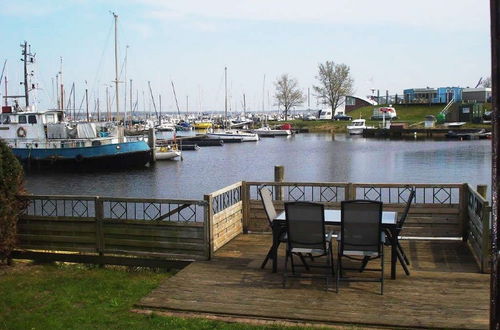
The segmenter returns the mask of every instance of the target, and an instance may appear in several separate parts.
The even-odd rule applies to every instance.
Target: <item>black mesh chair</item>
[[[382,228],[382,202],[377,201],[359,200],[341,201],[341,234],[339,240],[337,271],[337,293],[340,281],[375,281],[381,284],[380,291],[383,295],[384,275],[383,233]],[[343,277],[344,270],[359,270],[359,268],[351,268],[343,267],[342,258],[346,258],[363,262],[367,260],[381,259],[381,267],[376,269],[364,269],[368,271],[380,271],[381,274],[380,278],[362,277]]]
[[[286,287],[288,275],[288,261],[290,260],[292,268],[292,276],[303,276],[295,272],[295,266],[293,260],[293,255],[297,255],[300,257],[304,254],[314,255],[315,258],[325,256],[326,258],[326,265],[309,265],[309,267],[325,267],[326,290],[328,290],[330,280],[333,279],[334,271],[333,257],[331,239],[331,235],[325,235],[324,208],[322,204],[307,202],[289,202],[285,204],[285,209],[287,229],[287,246],[285,262],[285,270],[283,276],[283,287]]]
[[[415,187],[412,187],[403,213],[402,214],[397,223],[395,234],[399,237],[401,232],[402,231],[410,209],[412,203],[415,198],[416,191]],[[411,274],[410,273],[407,266],[410,265],[409,260],[406,255],[398,240],[397,239],[396,245],[397,243],[397,256],[407,276]],[[390,231],[386,231],[386,235],[387,239],[386,244],[389,245],[393,244],[393,238]]]
[[[259,190],[259,194],[267,217],[270,228],[273,229],[273,225],[272,221],[277,215],[273,202],[273,195],[270,189],[265,186],[261,186]],[[279,230],[276,246],[271,246],[264,260],[261,265],[261,269],[263,270],[269,259],[273,257],[273,249],[278,249],[280,243],[287,243],[287,237],[286,226],[282,226]],[[305,266],[308,267],[302,255],[300,257]]]

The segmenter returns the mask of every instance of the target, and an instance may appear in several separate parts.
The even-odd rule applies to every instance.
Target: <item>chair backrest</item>
[[[264,186],[259,189],[259,192],[263,206],[267,216],[269,225],[272,226],[272,222],[273,220],[277,215],[277,213],[274,207],[273,202],[272,203],[273,199],[272,192],[266,187]]]
[[[347,251],[372,252],[380,252],[382,224],[382,202],[378,201],[362,200],[341,201],[341,229],[340,252]]]
[[[324,250],[326,245],[325,235],[324,214],[324,207],[322,204],[307,202],[289,202],[285,204],[285,209],[287,228],[287,239],[290,248],[301,248],[320,249]]]
[[[405,207],[404,211],[398,221],[397,226],[398,234],[402,229],[403,227],[405,222],[410,208],[413,201],[415,197],[416,191],[415,187],[412,187],[408,198],[407,203]]]

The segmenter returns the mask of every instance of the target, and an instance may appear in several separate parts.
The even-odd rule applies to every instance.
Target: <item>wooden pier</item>
[[[383,297],[378,292],[378,285],[373,283],[342,283],[338,295],[333,289],[326,293],[324,280],[306,280],[290,279],[288,288],[282,289],[281,267],[277,273],[272,273],[270,263],[263,271],[260,266],[272,241],[271,235],[242,234],[217,251],[211,261],[193,263],[166,281],[135,305],[142,312],[149,311],[233,320],[274,324],[288,323],[330,325],[347,325],[398,328],[425,328],[484,329],[488,327],[489,275],[480,274],[472,255],[461,241],[402,241],[403,246],[411,262],[411,276],[401,275],[395,280],[390,280],[389,271],[385,273],[385,287]],[[285,247],[281,247],[279,265],[283,265]],[[386,253],[390,254],[390,248],[386,248]],[[386,269],[390,269],[386,258]]]
[[[432,138],[432,137],[443,138],[448,134],[457,135],[462,135],[464,136],[469,135],[474,136],[481,130],[477,129],[436,128],[413,128],[391,127],[390,129],[376,128],[369,128],[363,130],[363,137],[373,137],[396,138],[415,137],[413,136]]]

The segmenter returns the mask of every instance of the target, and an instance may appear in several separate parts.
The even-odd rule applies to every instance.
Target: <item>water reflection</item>
[[[74,194],[114,196],[199,199],[205,194],[238,181],[272,181],[274,165],[285,165],[285,177],[287,181],[361,182],[400,183],[424,183],[433,182],[452,183],[491,184],[491,141],[486,140],[472,141],[430,141],[365,139],[361,137],[347,137],[343,135],[321,134],[296,134],[289,138],[267,138],[255,143],[227,144],[222,147],[204,147],[197,151],[187,151],[183,153],[184,161],[169,161],[159,162],[153,167],[138,170],[119,172],[81,173],[56,173],[50,172],[28,173],[26,186],[29,191],[36,194]]]

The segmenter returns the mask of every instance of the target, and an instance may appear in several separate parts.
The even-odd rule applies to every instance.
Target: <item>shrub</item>
[[[0,263],[10,262],[10,255],[16,244],[16,235],[18,216],[25,206],[25,202],[18,196],[24,193],[23,184],[24,173],[21,165],[14,155],[11,150],[4,142],[0,140]]]

